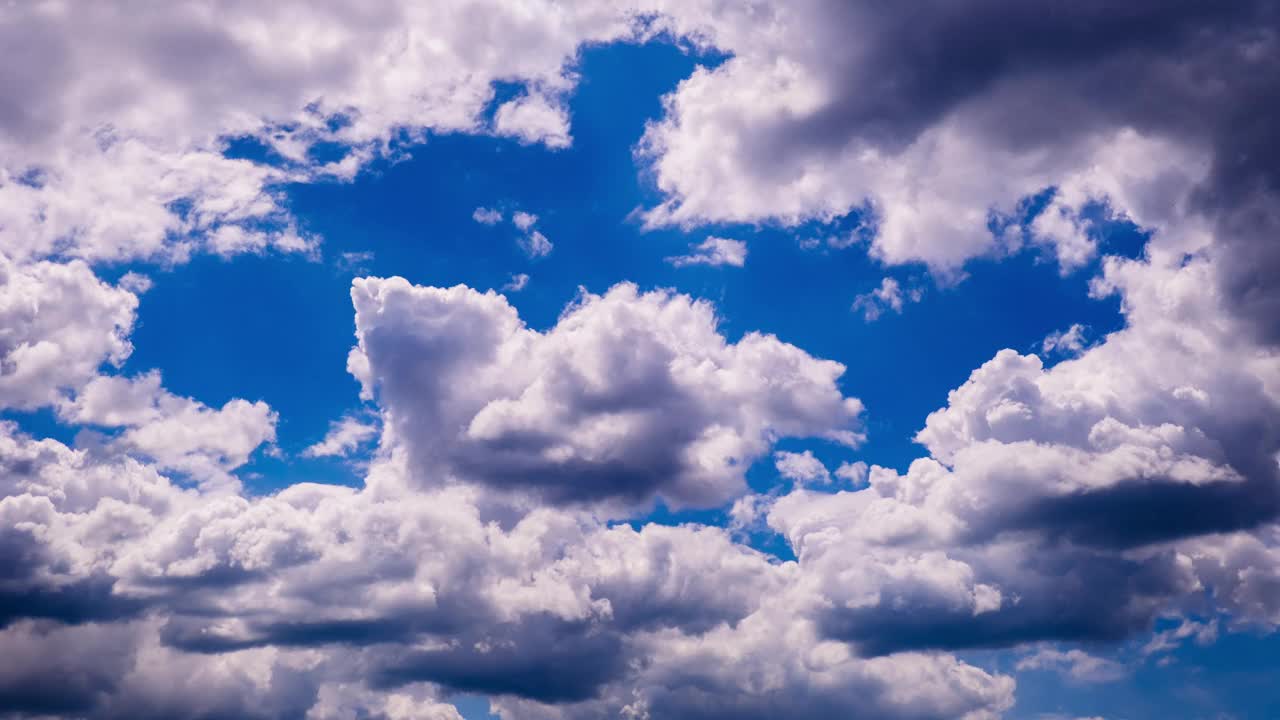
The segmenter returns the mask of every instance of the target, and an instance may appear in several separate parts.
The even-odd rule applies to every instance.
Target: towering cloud
[[[858,442],[859,401],[842,395],[836,383],[844,367],[812,356],[771,336],[752,333],[731,344],[720,335],[711,305],[664,291],[641,293],[634,285],[620,285],[601,296],[584,294],[547,333],[528,329],[502,295],[459,288],[415,288],[404,279],[357,279],[352,291],[359,343],[348,363],[370,396],[376,390],[393,433],[405,446],[421,483],[436,485],[455,478],[515,491],[530,491],[553,501],[617,500],[636,503],[656,495],[675,505],[716,505],[742,492],[744,470],[779,437],[822,436],[850,445]]]

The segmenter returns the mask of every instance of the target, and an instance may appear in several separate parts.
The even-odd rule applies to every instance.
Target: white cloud
[[[0,45],[27,48],[0,72],[0,95],[22,98],[0,120],[0,243],[16,258],[62,255],[107,261],[147,258],[181,262],[196,250],[225,254],[262,251],[313,252],[317,239],[301,235],[276,189],[281,183],[352,177],[368,162],[435,132],[492,132],[561,148],[570,142],[566,116],[559,100],[577,83],[571,65],[581,45],[635,37],[642,26],[633,8],[589,5],[565,7],[466,1],[435,4],[384,2],[355,10],[340,3],[238,3],[213,13],[198,7],[172,5],[142,17],[122,5],[107,2],[86,10],[54,3],[17,7],[0,30]],[[273,166],[223,156],[230,138],[252,137],[282,161]],[[492,125],[485,120],[497,80],[524,85],[526,93],[496,109]],[[309,150],[328,141],[348,150],[339,160],[316,162]]]
[[[500,210],[482,207],[477,207],[473,212],[472,217],[475,222],[486,225],[495,225],[501,222],[504,218],[503,214]]]
[[[508,282],[503,285],[502,289],[507,292],[517,292],[521,291],[527,286],[530,279],[529,275],[524,273],[513,274]]]
[[[884,277],[879,287],[861,295],[856,296],[852,306],[853,312],[861,311],[865,321],[872,322],[876,320],[887,310],[891,310],[896,313],[901,313],[905,302],[918,302],[922,297],[922,291],[918,288],[910,289],[904,292],[899,282],[891,277]]]
[[[0,254],[0,407],[33,408],[51,404],[93,379],[103,364],[120,365],[133,350],[128,338],[133,328],[138,299],[128,288],[112,286],[98,279],[82,262],[17,264]]]
[[[871,225],[870,253],[888,264],[924,263],[942,277],[954,277],[967,259],[1011,250],[1008,237],[990,230],[992,217],[1011,219],[1015,229],[1055,252],[1064,271],[1084,265],[1098,250],[1081,210],[1098,202],[1144,226],[1189,213],[1191,189],[1208,179],[1210,160],[1233,125],[1227,107],[1246,107],[1257,90],[1240,81],[1223,88],[1224,105],[1185,94],[1169,75],[1173,57],[1220,77],[1223,64],[1247,75],[1275,62],[1272,52],[1245,61],[1228,48],[1252,31],[1242,15],[1214,17],[1220,44],[1184,44],[1181,28],[1198,27],[1205,19],[1152,7],[1139,13],[1143,31],[1163,41],[1133,55],[1125,42],[1101,48],[1082,38],[1062,39],[1060,20],[1023,12],[1016,4],[971,5],[952,13],[933,9],[908,20],[901,8],[813,2],[800,5],[765,3],[742,8],[688,3],[666,20],[675,33],[693,36],[731,56],[713,68],[699,68],[664,99],[665,116],[649,125],[638,148],[665,199],[645,215],[650,226],[773,221],[789,226],[830,221],[852,212]],[[1147,113],[1121,87],[1158,86],[1168,91],[1168,107],[1196,107],[1203,122],[1172,127]],[[1072,11],[1081,27],[1120,26],[1136,19],[1082,6]],[[1053,36],[1073,62],[1038,62],[1039,45],[1012,38]],[[1011,62],[987,63],[947,38],[975,37]],[[1020,203],[1053,187],[1058,189],[1051,206],[1036,217],[1021,217]],[[997,18],[1020,33],[984,34],[983,27]],[[901,50],[922,43],[940,50],[924,58]]]
[[[708,697],[739,704],[744,717],[768,717],[785,707],[796,717],[823,717],[831,707],[872,707],[884,717],[995,712],[1011,704],[1012,682],[939,654],[863,659],[821,638],[793,607],[796,565],[772,562],[714,528],[606,525],[586,515],[543,508],[525,509],[502,527],[485,519],[473,493],[462,489],[410,490],[403,464],[391,457],[374,463],[365,489],[299,484],[263,498],[181,489],[136,460],[76,452],[53,441],[31,441],[6,426],[0,436],[0,462],[23,470],[0,478],[3,547],[18,560],[3,591],[60,599],[25,610],[41,614],[48,629],[24,619],[0,629],[0,649],[35,657],[0,676],[0,698],[44,697],[29,690],[33,679],[57,673],[60,697],[89,717],[167,713],[187,716],[211,707],[237,716],[376,711],[386,702],[407,717],[454,717],[439,698],[460,690],[500,693],[502,709],[522,717],[619,715],[624,707],[647,706],[664,717],[687,717]],[[542,667],[576,669],[548,682]],[[762,685],[753,680],[765,672],[786,680]],[[912,693],[891,692],[909,680]]]
[[[850,463],[842,463],[834,473],[836,477],[846,481],[853,486],[860,485],[866,481],[869,472],[869,468],[866,462],[860,461]]]
[[[1271,597],[1276,586],[1278,478],[1280,362],[1274,348],[1256,345],[1218,295],[1211,258],[1182,256],[1177,235],[1153,239],[1146,260],[1106,259],[1096,293],[1120,293],[1127,326],[1049,369],[1036,357],[1003,350],[949,395],[947,406],[931,414],[917,437],[931,455],[914,461],[905,473],[872,466],[867,489],[826,494],[798,489],[770,504],[768,524],[788,538],[815,593],[808,604],[825,633],[871,652],[1047,641],[1112,641],[1146,631],[1157,616],[1204,611],[1204,589],[1213,587],[1213,607],[1241,622],[1273,626],[1280,615]],[[1070,654],[1041,656],[1037,663],[1064,667],[1080,676],[1112,675],[1113,666]],[[1161,513],[1142,515],[1137,507],[1161,507]]]
[[[831,475],[825,466],[813,454],[809,449],[801,453],[778,451],[774,453],[775,467],[780,476],[801,484],[827,484],[831,482]]]
[[[511,217],[512,224],[521,231],[521,235],[517,237],[517,243],[527,256],[533,259],[541,258],[550,254],[554,247],[551,241],[540,231],[534,227],[538,220],[538,215],[522,211],[514,211]]]
[[[0,68],[0,96],[23,99],[0,113],[0,406],[27,409],[53,405],[63,420],[99,427],[72,447],[0,425],[0,653],[25,662],[0,669],[0,706],[45,713],[51,702],[85,717],[215,716],[458,717],[441,699],[459,691],[491,693],[511,718],[696,717],[711,708],[740,717],[994,717],[1012,706],[1013,679],[960,662],[946,650],[1050,641],[1114,641],[1147,631],[1155,617],[1207,612],[1263,627],[1280,626],[1280,357],[1244,320],[1272,322],[1271,202],[1264,175],[1219,176],[1271,157],[1235,119],[1241,78],[1276,77],[1265,43],[1223,54],[1215,39],[1240,40],[1235,31],[1187,33],[1205,48],[1152,60],[1091,43],[1120,34],[995,4],[985,10],[1010,23],[991,38],[965,33],[989,17],[929,12],[902,24],[892,9],[842,4],[571,6],[464,4],[227,4],[215,14],[184,4],[141,15],[112,5],[18,5],[0,32],[17,61]],[[501,295],[372,278],[353,284],[358,344],[348,363],[382,413],[384,441],[361,489],[300,483],[258,498],[241,494],[229,474],[275,436],[276,414],[264,403],[234,399],[217,409],[163,390],[158,372],[124,379],[99,374],[126,359],[142,279],[103,284],[83,262],[184,261],[193,253],[315,252],[276,189],[283,183],[352,178],[364,165],[432,132],[489,132],[560,148],[571,141],[564,108],[581,46],[664,31],[729,56],[680,83],[638,148],[665,200],[646,214],[648,224],[832,220],[857,208],[874,257],[887,264],[922,262],[949,278],[970,258],[1014,249],[1024,236],[1054,252],[1063,271],[1089,264],[1100,251],[1088,211],[1099,207],[1153,234],[1142,260],[1103,258],[1094,296],[1119,295],[1126,326],[1087,348],[1075,326],[1042,346],[1077,354],[1053,366],[1007,349],[974,371],[916,436],[930,454],[901,471],[853,462],[835,471],[857,489],[828,493],[800,487],[779,498],[747,494],[744,472],[783,436],[859,441],[861,405],[838,387],[843,367],[758,332],[727,342],[708,303],[624,284],[580,299],[546,332],[530,330]],[[729,503],[736,530],[767,523],[787,538],[797,560],[772,561],[716,528],[609,525],[657,497],[674,507]],[[966,37],[1018,59],[1043,33],[1089,27],[1078,63],[1036,63],[1027,77],[977,72],[936,38]],[[1181,129],[1126,102],[1184,83],[1155,81],[1166,66],[1226,79],[1211,99],[1232,121],[1222,138],[1210,113]],[[1021,663],[1097,680],[1117,671],[1110,660],[1042,647]],[[888,277],[858,307],[868,318],[916,299]],[[229,136],[252,137],[282,159],[269,165],[224,155]],[[1148,654],[1218,631],[1212,619],[1156,634]],[[777,453],[779,473],[830,480],[812,453]],[[531,256],[552,249],[530,213],[512,215]],[[1218,15],[1141,25],[1145,32],[1213,27]],[[524,86],[486,121],[496,79]],[[338,426],[318,447],[340,450],[368,429]],[[1020,202],[1051,187],[1054,196],[1036,217],[1019,217]],[[311,160],[309,150],[329,140],[350,152],[332,164]],[[902,55],[899,26],[939,53]],[[1101,76],[1124,91],[1106,103],[1087,91]],[[185,488],[160,473],[171,469],[201,481]]]
[[[1123,678],[1128,673],[1123,665],[1112,660],[1091,655],[1079,649],[1072,649],[1064,651],[1051,648],[1042,648],[1017,661],[1016,670],[1053,670],[1064,674],[1072,680],[1081,683],[1103,683],[1114,682]]]
[[[499,135],[515,137],[523,143],[541,143],[550,148],[557,149],[568,147],[571,142],[567,110],[559,103],[554,102],[542,94],[526,94],[500,105],[494,115],[494,131]]]
[[[516,240],[524,252],[531,258],[537,259],[549,255],[554,246],[551,242],[544,234],[537,230],[532,230],[527,233]]]
[[[537,221],[539,216],[523,211],[515,211],[512,216],[512,223],[518,228],[522,230],[530,230]]]
[[[702,242],[691,246],[689,255],[668,257],[666,260],[677,267],[683,267],[693,265],[724,266],[742,267],[745,263],[747,252],[746,242],[718,237],[709,237]]]
[[[160,469],[182,471],[204,483],[235,483],[228,473],[244,464],[260,445],[274,441],[277,416],[266,403],[232,399],[216,410],[192,399],[179,397],[163,389],[159,373],[153,372],[131,379],[113,376],[99,376],[87,383],[73,400],[64,401],[58,408],[59,416],[71,422],[124,430],[108,439],[118,449],[141,453],[153,460]]]
[[[666,291],[642,293],[632,284],[618,285],[602,296],[584,294],[547,333],[529,330],[502,296],[458,286],[450,289],[416,287],[399,278],[357,280],[353,287],[359,343],[348,364],[368,392],[377,387],[392,433],[406,444],[423,483],[439,484],[450,476],[561,499],[639,501],[656,492],[674,505],[718,503],[741,491],[744,469],[778,437],[825,436],[844,443],[857,443],[860,402],[843,396],[835,385],[843,366],[815,358],[771,336],[750,333],[731,345],[719,334],[711,305]]]
[[[377,424],[349,415],[331,423],[328,431],[321,441],[306,448],[302,453],[304,457],[345,457],[362,445],[376,437],[378,430]]]
[[[1078,355],[1086,348],[1085,327],[1079,323],[1075,323],[1065,330],[1052,332],[1042,340],[1042,353],[1049,354]]]

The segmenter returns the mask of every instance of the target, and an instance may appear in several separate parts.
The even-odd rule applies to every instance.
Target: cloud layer
[[[0,655],[24,659],[0,668],[0,711],[20,717],[459,718],[450,695],[485,694],[504,718],[993,718],[1013,707],[1015,678],[952,654],[984,647],[1026,652],[1013,671],[1055,669],[1081,682],[1110,682],[1125,670],[1076,646],[1144,642],[1144,656],[1245,626],[1273,631],[1280,619],[1280,272],[1276,110],[1280,19],[1271,3],[1084,3],[1046,8],[996,0],[916,6],[845,2],[653,3],[293,3],[166,6],[144,16],[112,4],[24,3],[0,18],[0,40],[14,60],[0,69],[0,411],[45,411],[79,433],[63,443],[0,420]],[[859,461],[828,468],[822,451],[861,445],[864,412],[840,365],[764,332],[729,336],[708,300],[628,283],[577,297],[546,330],[530,328],[503,294],[369,276],[352,282],[356,343],[347,361],[369,407],[338,420],[304,455],[329,458],[369,450],[357,488],[301,482],[264,494],[245,493],[235,472],[274,443],[279,416],[266,402],[234,397],[218,407],[166,390],[158,371],[122,374],[146,277],[113,272],[134,261],[178,265],[198,253],[321,252],[289,209],[286,184],[345,180],[436,132],[482,133],[562,151],[574,142],[567,106],[581,47],[658,36],[723,54],[682,81],[638,140],[636,155],[659,195],[641,218],[649,226],[856,224],[830,248],[862,247],[882,265],[921,264],[943,285],[962,276],[967,261],[1037,248],[1065,272],[1090,272],[1092,296],[1119,299],[1124,327],[1098,338],[1075,324],[1043,341],[1044,356],[999,349],[921,423],[922,456],[901,470]],[[868,321],[923,297],[888,276],[854,303]],[[711,235],[672,265],[745,265],[746,243]],[[1098,230],[1109,221],[1131,223],[1148,238],[1139,258],[1113,255]],[[644,521],[656,505],[729,514],[729,528]],[[519,244],[533,258],[552,251],[532,213],[512,212]],[[746,473],[772,464],[776,488],[753,493]],[[746,542],[773,533],[794,560],[765,554]],[[506,210],[476,208],[478,224],[502,223]],[[1180,624],[1152,635],[1159,618]]]

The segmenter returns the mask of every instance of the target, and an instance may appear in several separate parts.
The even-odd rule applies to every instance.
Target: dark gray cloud
[[[591,624],[567,622],[555,617],[535,616],[516,624],[499,624],[486,628],[472,627],[450,638],[450,646],[437,650],[413,651],[379,665],[373,676],[374,686],[389,687],[420,681],[436,682],[459,692],[511,695],[547,703],[583,700],[594,696],[602,685],[619,677],[626,669],[622,638],[616,631]]]

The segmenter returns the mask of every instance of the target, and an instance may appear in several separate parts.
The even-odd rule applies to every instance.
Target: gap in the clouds
[[[784,443],[789,450],[812,449],[834,469],[840,462],[858,460],[902,469],[924,451],[911,440],[929,412],[945,405],[947,393],[1004,346],[1031,353],[1048,333],[1082,322],[1094,339],[1119,326],[1118,301],[1088,299],[1086,286],[1096,267],[1064,276],[1032,253],[970,263],[967,280],[938,289],[920,267],[883,268],[867,257],[865,243],[842,248],[808,242],[817,236],[854,236],[864,221],[862,212],[797,228],[736,226],[645,231],[632,214],[661,200],[632,155],[647,122],[662,116],[661,98],[698,66],[718,59],[688,55],[669,43],[591,47],[579,59],[580,85],[569,100],[574,145],[559,151],[476,135],[433,136],[396,161],[379,161],[352,182],[291,185],[284,190],[303,231],[324,237],[322,263],[271,254],[233,258],[197,257],[188,265],[153,273],[155,286],[143,296],[128,374],[159,368],[169,389],[218,407],[233,396],[266,401],[281,415],[277,438],[284,457],[257,456],[244,475],[262,492],[301,480],[358,483],[359,469],[340,460],[302,460],[300,451],[323,437],[331,421],[360,406],[356,383],[345,370],[346,355],[354,341],[349,289],[352,274],[399,275],[423,285],[501,288],[517,273],[531,276],[525,290],[507,294],[531,328],[547,329],[582,288],[599,293],[622,281],[635,281],[641,289],[671,288],[714,302],[730,342],[753,330],[775,334],[809,353],[847,365],[841,388],[866,402],[868,441],[855,452],[821,441]],[[921,300],[869,323],[849,308],[854,296],[874,288],[886,274],[926,288]],[[745,240],[749,251],[743,267],[675,267],[664,258],[685,253],[710,234]],[[549,257],[532,260],[521,251],[510,215],[517,209],[538,215],[536,226],[555,246]],[[771,457],[762,459],[747,475],[755,492],[766,492],[778,484]],[[648,520],[724,523],[724,510],[674,514],[659,508]],[[268,149],[245,138],[231,142],[228,152],[261,161]],[[488,227],[471,219],[477,206],[502,210],[505,221]]]
[[[42,408],[34,410],[23,410],[7,409],[0,411],[0,420],[13,422],[24,432],[36,438],[52,439],[69,446],[73,445],[80,428],[63,423],[57,416],[55,410],[51,408]]]
[[[660,97],[707,59],[686,54],[671,44],[619,45],[588,50],[581,58],[582,83],[572,100],[574,147],[560,152],[476,135],[433,136],[402,159],[378,162],[351,183],[319,183],[284,187],[288,203],[304,230],[324,237],[322,263],[273,254],[222,259],[203,255],[171,270],[150,268],[155,285],[142,297],[132,356],[122,370],[126,375],[160,369],[167,389],[217,407],[233,397],[267,401],[279,414],[278,439],[282,458],[259,452],[241,474],[251,490],[265,492],[303,480],[358,483],[360,468],[341,460],[299,458],[300,451],[323,437],[330,421],[359,406],[356,383],[345,370],[346,355],[354,341],[349,288],[353,272],[404,276],[418,284],[501,288],[515,272],[533,276],[529,288],[512,299],[530,326],[548,328],[582,285],[599,292],[639,270],[644,286],[675,284],[643,282],[653,269],[670,271],[661,258],[683,248],[683,233],[642,235],[627,214],[647,200],[630,153],[647,120],[661,113]],[[475,224],[470,215],[479,205],[538,214],[537,226],[557,247],[549,259],[530,261],[516,245],[518,231],[509,222],[490,228]],[[271,164],[283,161],[256,138],[230,138],[226,155]],[[662,235],[682,240],[658,247]]]
[[[453,705],[466,720],[499,720],[499,716],[491,712],[489,700],[485,696],[473,695],[457,695],[447,698],[447,702]]]
[[[1110,682],[1089,682],[1055,670],[1016,670],[1017,659],[1026,656],[1031,649],[958,652],[961,659],[992,671],[1016,675],[1017,683],[1016,704],[1008,716],[1019,720],[1054,717],[1157,718],[1280,718],[1280,685],[1274,681],[1280,674],[1280,635],[1223,630],[1213,642],[1202,645],[1189,638],[1170,651],[1146,656],[1141,648],[1151,639],[1150,633],[1140,633],[1122,646],[1064,645],[1056,649],[1067,651],[1076,647],[1094,656],[1121,664],[1124,675]]]

